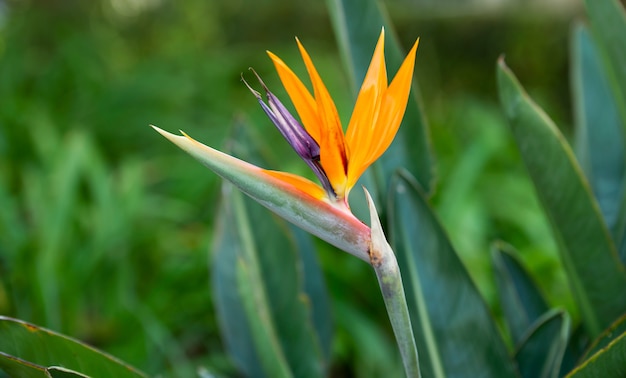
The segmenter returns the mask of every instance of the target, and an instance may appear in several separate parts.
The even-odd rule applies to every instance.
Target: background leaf
[[[485,303],[451,245],[416,181],[405,171],[393,178],[389,204],[390,214],[390,240],[399,262],[419,353],[420,363],[423,375],[429,377],[466,377],[471,376],[494,377],[516,377],[516,371],[493,319]]]
[[[515,357],[518,363],[522,376],[526,378],[558,378],[569,337],[570,321],[569,315],[565,311],[556,309],[549,311],[538,319],[528,331],[523,341],[517,350]]]
[[[602,349],[598,351],[569,374],[566,376],[569,378],[594,378],[598,377],[607,378],[617,378],[626,376],[626,332],[624,332],[613,338],[611,342]]]
[[[602,349],[607,347],[610,343],[621,335],[626,332],[626,316],[623,316],[607,329],[595,340],[593,342],[585,353],[582,359],[586,359],[598,352]]]
[[[295,241],[283,222],[239,192],[232,189],[224,191],[223,209],[220,213],[214,248],[214,263],[213,280],[216,298],[230,296],[229,301],[217,300],[216,306],[220,314],[220,320],[230,352],[239,363],[240,368],[249,376],[290,376],[317,377],[322,375],[325,364],[321,355],[320,342],[311,323],[311,301],[302,290],[302,281]],[[227,264],[232,261],[235,255],[235,266]],[[245,356],[237,349],[243,346]],[[245,316],[236,314],[243,309]]]
[[[332,333],[332,325],[325,284],[317,262],[311,236],[277,217],[225,183],[213,248],[212,282],[223,336],[233,357],[242,371],[248,376],[321,376],[328,363]],[[234,127],[230,148],[237,155],[262,166],[269,157],[252,129],[241,123]]]
[[[517,257],[513,248],[503,243],[495,243],[492,249],[492,259],[495,272],[496,284],[504,317],[513,341],[514,345],[518,345],[529,331],[529,327],[542,315],[548,310],[548,305],[534,282]]]
[[[602,52],[603,61],[618,109],[622,119],[622,126],[626,128],[626,40],[623,35],[626,35],[626,13],[622,4],[617,0],[585,0],[587,12],[591,25],[593,34]]]
[[[620,208],[624,191],[624,170],[626,166],[626,158],[624,152],[624,130],[609,83],[596,46],[584,25],[578,24],[573,31],[572,46],[572,73],[571,77],[573,97],[575,103],[576,137],[577,157],[590,183],[603,215],[616,243],[622,240],[623,226],[620,221]]]
[[[597,335],[626,310],[626,274],[601,216],[597,205],[568,145],[554,123],[532,102],[508,67],[500,60],[497,71],[498,87],[502,106],[529,174],[534,183],[537,194],[548,216],[560,248],[561,258],[587,330],[593,335]]]
[[[144,377],[143,373],[115,358],[78,341],[32,324],[0,315],[0,367],[12,376],[19,377],[25,376],[44,377],[45,368],[52,366],[61,366],[94,377],[130,377]]]

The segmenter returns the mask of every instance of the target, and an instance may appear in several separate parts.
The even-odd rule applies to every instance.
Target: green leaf
[[[114,378],[135,377],[145,377],[145,375],[129,365],[107,354],[71,338],[17,319],[0,316],[0,368],[6,371],[10,376],[21,377],[36,377],[61,376],[61,370],[55,367],[63,366],[67,371],[65,376],[81,376],[80,374],[96,377],[110,377]]]
[[[234,190],[230,186],[224,189],[224,196],[218,220],[213,249],[213,285],[222,332],[230,353],[246,376],[284,377],[288,376],[317,377],[322,376],[326,363],[323,358],[320,337],[316,334],[313,322],[312,298],[308,296],[303,284],[302,263],[298,250],[299,245],[286,223]]]
[[[547,215],[559,246],[560,256],[587,330],[593,335],[597,335],[626,310],[626,275],[588,184],[575,160],[573,152],[556,126],[527,95],[513,74],[501,58],[498,65],[497,74],[500,100],[523,160],[535,187],[539,199]]]
[[[594,354],[607,347],[609,343],[610,343],[626,331],[626,316],[623,316],[610,327],[603,332],[589,347],[582,358],[583,360],[588,358]]]
[[[394,34],[392,26],[385,14],[382,6],[378,0],[326,0],[328,5],[335,33],[350,80],[357,94],[370,62],[381,28],[385,26],[386,36],[385,52],[389,78],[396,73],[406,55]],[[370,170],[370,175],[374,170],[374,177],[380,189],[380,194],[385,192],[391,175],[399,168],[406,168],[418,179],[421,185],[429,191],[433,184],[433,159],[428,128],[421,107],[419,90],[414,78],[413,87],[402,124],[394,141],[388,150]],[[377,192],[368,185],[369,190],[373,192],[376,200]]]
[[[211,285],[219,324],[222,337],[231,357],[242,372],[251,377],[257,377],[262,376],[262,365],[254,346],[254,341],[243,303],[237,289],[237,283],[236,268],[241,252],[239,233],[232,206],[228,206],[227,201],[223,201],[217,214],[217,219],[212,248]]]
[[[515,356],[523,378],[557,378],[567,345],[569,336],[570,319],[566,312],[562,310],[551,310],[539,318],[528,331],[527,335],[518,349]]]
[[[298,253],[297,269],[301,272],[303,294],[310,300],[312,323],[319,339],[325,362],[330,359],[331,348],[333,332],[329,300],[325,280],[317,260],[317,253],[311,235],[297,227],[289,224],[289,230],[286,230],[287,236],[293,237],[295,244],[295,249]],[[256,128],[252,127],[244,119],[234,124],[231,130],[229,141],[229,148],[233,155],[244,157],[246,161],[261,166],[274,166],[278,164],[273,160],[277,158],[269,152],[273,151],[267,144],[259,143],[262,139]]]
[[[515,368],[488,308],[455,251],[417,183],[408,173],[402,172],[392,179],[390,197],[390,240],[399,262],[411,315],[411,320],[418,347],[421,371],[425,377],[516,377]]]
[[[584,25],[578,24],[573,32],[572,65],[573,69],[571,77],[575,107],[576,122],[577,156],[590,183],[603,215],[615,241],[621,241],[620,204],[622,200],[624,184],[624,171],[626,167],[626,160],[624,152],[624,132],[615,102],[596,47]]]
[[[317,260],[316,251],[312,238],[309,234],[298,228],[290,225],[291,232],[295,239],[296,247],[301,262],[299,266],[302,272],[303,278],[303,292],[310,301],[312,322],[321,346],[323,355],[323,359],[326,363],[330,360],[333,335],[333,324],[331,314],[330,302],[325,280],[319,264]]]
[[[566,376],[569,378],[620,378],[626,376],[626,332],[623,326],[624,317],[621,320],[622,326],[619,327],[621,334],[615,330],[607,335],[609,336],[601,338],[603,347],[599,349],[579,366]]]
[[[563,377],[564,376],[575,367],[582,358],[589,344],[589,337],[582,324],[578,324],[573,330],[570,335],[568,343],[561,366],[559,376]]]
[[[538,288],[517,257],[512,247],[503,243],[495,243],[492,249],[492,257],[500,303],[514,344],[518,345],[527,332],[530,326],[543,314],[548,311],[548,307]]]
[[[55,378],[70,378],[74,377],[85,378],[89,378],[89,377],[80,373],[61,367],[50,367],[46,369],[46,373],[48,374],[48,377]]]
[[[622,126],[626,128],[626,37],[626,13],[622,4],[617,0],[585,0],[588,15],[591,25],[593,35],[598,43],[606,70],[608,81],[613,90],[615,101],[622,119]]]

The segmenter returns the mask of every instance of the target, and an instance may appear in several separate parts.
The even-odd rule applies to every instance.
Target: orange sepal
[[[317,200],[321,200],[327,198],[326,192],[320,186],[309,180],[300,176],[286,172],[269,170],[262,170],[266,173],[284,182],[289,184],[302,191],[308,194]]]
[[[353,186],[366,169],[383,154],[392,142],[397,132],[403,118],[406,108],[410,92],[416,54],[416,50],[419,42],[419,38],[415,43],[406,57],[391,83],[382,96],[378,116],[369,130],[371,134],[371,142],[359,159],[351,159],[348,174],[348,186]],[[359,149],[358,145],[350,148]]]
[[[313,86],[315,100],[317,104],[317,108],[320,125],[321,136],[318,142],[320,146],[320,162],[338,198],[343,198],[346,186],[347,162],[347,156],[343,131],[337,111],[336,107],[329,93],[317,71],[310,57],[299,40],[296,39],[302,57]]]
[[[378,40],[367,72],[360,89],[346,134],[346,143],[349,151],[348,162],[348,187],[352,187],[360,175],[369,166],[368,159],[372,144],[376,143],[379,138],[374,128],[378,119],[387,85],[387,78],[384,54],[384,28]],[[356,178],[352,172],[359,172]]]
[[[320,123],[318,112],[318,108],[317,104],[307,88],[292,70],[277,56],[268,50],[267,55],[271,58],[278,73],[282,83],[290,98],[307,132],[319,143],[320,139]]]

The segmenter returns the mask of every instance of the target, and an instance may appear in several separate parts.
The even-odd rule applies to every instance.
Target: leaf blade
[[[597,352],[566,376],[568,378],[595,378],[599,377],[608,378],[617,378],[626,376],[626,331],[614,339],[604,348]]]
[[[249,376],[287,377],[291,376],[318,377],[323,374],[325,364],[322,354],[321,340],[315,332],[312,309],[304,289],[304,280],[301,273],[301,261],[297,249],[297,243],[288,226],[275,216],[231,188],[226,190],[219,219],[222,223],[216,231],[216,243],[213,248],[215,297],[220,299],[216,304],[223,330],[230,352],[238,362],[239,367]],[[226,229],[227,238],[220,240],[220,236]],[[237,296],[233,296],[231,290],[237,290]]]
[[[389,205],[390,213],[390,240],[397,255],[402,273],[420,357],[420,363],[424,376],[441,377],[461,377],[472,376],[495,377],[516,377],[515,369],[501,337],[484,301],[452,247],[449,240],[429,205],[424,194],[408,173],[402,172],[393,179]]]
[[[618,0],[585,0],[587,12],[592,28],[593,33],[600,47],[605,67],[609,77],[609,83],[612,87],[617,106],[622,119],[622,126],[626,129],[626,40],[623,35],[626,35],[626,13],[623,7]]]
[[[38,366],[43,368],[62,365],[69,369],[91,376],[108,377],[146,377],[142,372],[114,357],[91,347],[74,339],[20,320],[0,316],[0,350],[5,358],[0,358],[0,367],[4,368],[6,362],[6,356],[12,356],[12,363],[22,364],[18,359],[26,362],[29,371],[31,367],[38,371]]]
[[[566,312],[562,310],[551,310],[542,316],[537,320],[516,352],[515,357],[518,362],[522,376],[526,378],[557,378],[559,374],[560,368],[566,349],[569,336],[570,319]]]
[[[548,310],[547,304],[528,273],[516,257],[513,248],[502,243],[497,243],[492,248],[492,260],[494,267],[498,292],[505,319],[515,346],[518,344],[531,325],[543,314]]]
[[[575,119],[578,158],[592,187],[607,225],[611,231],[615,242],[620,240],[619,220],[620,216],[619,211],[624,185],[624,170],[626,166],[626,159],[624,151],[624,131],[608,80],[602,66],[598,50],[586,28],[580,23],[573,31],[572,75],[571,79],[576,112]]]
[[[622,290],[626,285],[626,275],[595,201],[569,146],[555,125],[527,95],[514,75],[501,59],[498,64],[497,75],[500,101],[528,172],[535,186],[537,195],[547,215],[558,243],[560,255],[576,300],[588,331],[593,335],[597,335],[626,310],[626,293]]]

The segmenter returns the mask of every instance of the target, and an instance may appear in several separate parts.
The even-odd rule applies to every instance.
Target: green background
[[[324,1],[169,1],[165,0],[21,1],[0,1],[0,314],[20,318],[81,340],[121,358],[149,374],[190,375],[200,366],[221,375],[236,375],[220,338],[209,283],[209,246],[216,221],[220,179],[147,127],[150,123],[175,133],[179,128],[206,144],[222,150],[232,126],[255,127],[277,165],[268,167],[308,175],[306,168],[276,131],[239,78],[252,65],[274,93],[288,102],[265,50],[278,54],[299,74],[305,73],[293,38],[297,35],[307,48],[335,100],[344,124],[348,121],[353,103],[350,83],[344,71]],[[385,2],[404,48],[420,37],[415,76],[420,88],[437,164],[432,202],[456,250],[495,314],[500,316],[490,258],[490,243],[501,238],[514,245],[552,306],[564,306],[579,323],[548,226],[498,104],[494,66],[501,53],[532,96],[570,137],[572,120],[568,61],[571,21],[585,18],[579,1],[538,3],[533,8],[516,1],[503,6],[487,6],[488,2],[394,1]],[[372,376],[398,373],[401,366],[373,271],[365,264],[316,240],[318,254],[330,292],[335,331],[331,354],[331,376]]]

